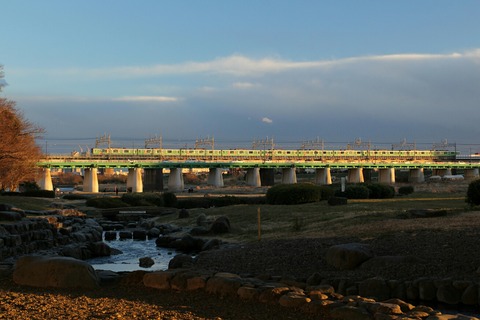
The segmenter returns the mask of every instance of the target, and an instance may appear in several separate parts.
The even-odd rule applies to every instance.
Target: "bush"
[[[274,186],[267,191],[266,198],[268,204],[287,205],[301,204],[304,203],[317,202],[321,200],[321,189],[317,186],[310,184],[287,184]]]
[[[171,192],[166,192],[162,194],[163,204],[166,207],[176,207],[177,203],[177,198],[175,194]]]
[[[85,200],[90,198],[89,196],[81,194],[67,194],[63,196],[63,199],[70,200]]]
[[[345,196],[349,199],[368,199],[370,191],[366,186],[362,185],[348,185],[345,190]]]
[[[321,193],[321,200],[327,200],[331,198],[331,197],[335,195],[335,188],[331,186],[320,186],[318,187]]]
[[[473,206],[476,205],[480,205],[480,179],[471,182],[468,187],[467,192],[466,202]]]
[[[28,190],[23,193],[24,196],[29,197],[36,197],[51,198],[55,198],[55,191],[43,190]]]
[[[163,196],[161,194],[157,193],[126,193],[122,195],[121,200],[126,203],[132,206],[163,206],[164,204]]]
[[[91,198],[86,201],[86,205],[92,207],[104,209],[113,208],[123,207],[127,207],[128,205],[127,203],[123,202],[120,198],[102,197],[98,197],[94,198]]]
[[[393,198],[395,194],[395,190],[392,186],[384,184],[374,183],[370,184],[365,185],[369,190],[369,198],[372,199],[382,199]]]
[[[401,195],[408,195],[413,193],[414,191],[414,187],[412,186],[403,186],[398,189],[398,193]]]

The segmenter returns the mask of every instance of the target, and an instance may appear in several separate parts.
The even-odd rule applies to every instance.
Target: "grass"
[[[0,204],[7,204],[26,210],[44,210],[49,209],[49,205],[56,199],[38,198],[32,197],[10,196],[0,196]]]
[[[197,217],[202,213],[212,218],[224,215],[228,217],[232,226],[232,232],[224,236],[225,240],[232,241],[258,241],[257,213],[260,209],[261,217],[261,229],[262,239],[290,238],[299,237],[329,237],[341,235],[346,236],[364,236],[380,235],[385,232],[391,232],[397,226],[405,224],[405,211],[413,209],[423,209],[446,210],[452,214],[468,211],[463,195],[446,193],[444,194],[426,194],[422,197],[416,195],[380,200],[349,200],[348,204],[343,206],[330,206],[324,201],[316,203],[289,206],[275,205],[262,205],[258,206],[238,205],[227,207],[189,210],[191,216],[187,219],[172,219],[172,216],[156,218],[158,223],[172,223],[182,226],[195,226]]]

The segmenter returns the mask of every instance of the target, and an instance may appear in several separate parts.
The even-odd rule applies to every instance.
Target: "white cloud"
[[[114,97],[113,101],[134,102],[175,102],[179,100],[179,99],[175,97],[159,96],[123,96],[125,97],[115,98]]]
[[[270,124],[273,123],[273,120],[267,117],[263,117],[262,120],[263,124],[264,123]]]
[[[240,89],[249,89],[257,86],[259,86],[255,84],[250,82],[236,82],[232,84],[232,87]]]

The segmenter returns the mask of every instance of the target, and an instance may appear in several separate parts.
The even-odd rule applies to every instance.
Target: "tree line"
[[[17,107],[15,102],[0,95],[0,190],[10,189],[12,191],[17,189],[21,182],[28,181],[34,181],[36,170],[36,164],[42,156],[42,152],[39,146],[37,146],[35,140],[44,130],[26,119],[23,114]],[[4,77],[3,66],[0,64],[0,93],[6,83],[1,81]]]

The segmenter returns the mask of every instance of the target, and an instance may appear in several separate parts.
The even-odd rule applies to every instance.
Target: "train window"
[[[249,151],[249,154],[253,154],[253,151]]]
[[[212,154],[213,152],[214,151],[210,150],[209,149],[208,154]]]

